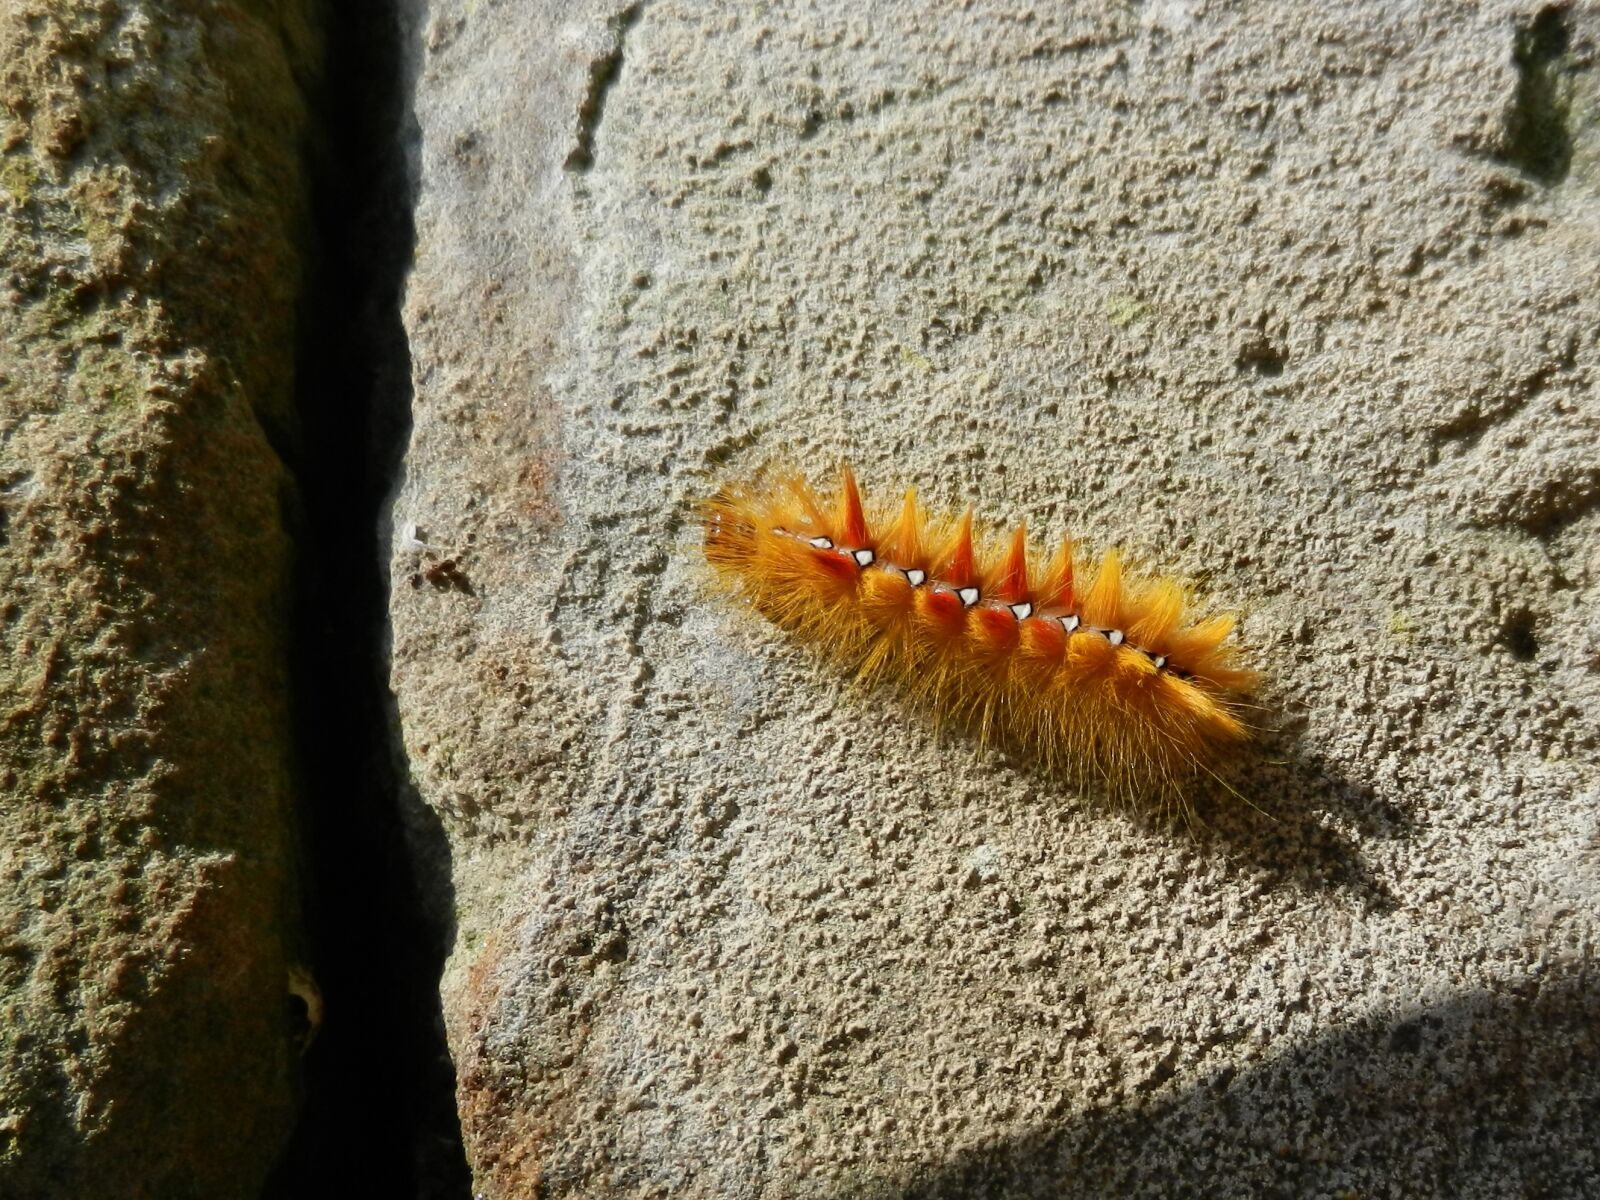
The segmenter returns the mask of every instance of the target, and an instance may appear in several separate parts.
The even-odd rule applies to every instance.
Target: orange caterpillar
[[[929,519],[909,490],[899,511],[866,517],[853,475],[845,466],[836,498],[827,504],[799,477],[727,487],[701,506],[707,560],[764,615],[853,668],[864,684],[895,680],[937,713],[974,727],[980,739],[1017,743],[1080,781],[1097,781],[1115,798],[1180,798],[1182,786],[1227,748],[1249,738],[1240,709],[1257,676],[1235,665],[1229,616],[1187,620],[1185,591],[1169,579],[1137,584],[1124,580],[1117,552],[1107,552],[1088,587],[1079,587],[1068,541],[1043,566],[1029,552],[1023,527],[998,546],[974,545],[971,510],[958,520]]]

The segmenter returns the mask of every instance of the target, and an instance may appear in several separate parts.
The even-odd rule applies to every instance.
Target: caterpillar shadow
[[[1237,868],[1265,876],[1269,883],[1309,890],[1341,890],[1355,896],[1367,911],[1389,911],[1398,903],[1392,889],[1362,853],[1371,843],[1407,837],[1414,826],[1410,813],[1347,775],[1305,745],[1292,725],[1265,732],[1215,776],[1199,775],[1177,801],[1105,805],[1154,833],[1190,839],[1204,851],[1217,854]],[[1073,792],[1099,801],[1094,786],[1037,764],[1021,748],[1003,745],[995,747],[1014,770],[1037,781],[1046,793]]]
[[[1242,866],[1266,873],[1281,883],[1310,890],[1329,889],[1348,891],[1372,911],[1388,911],[1398,903],[1391,889],[1362,852],[1373,843],[1409,837],[1415,825],[1410,811],[1377,795],[1369,785],[1351,778],[1304,744],[1293,730],[1281,729],[1268,734],[1236,760],[1222,779],[1199,790],[1194,800],[1194,835],[1199,842]]]

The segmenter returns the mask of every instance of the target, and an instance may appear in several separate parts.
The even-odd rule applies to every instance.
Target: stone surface
[[[288,475],[274,447],[291,438],[305,80],[317,53],[304,4],[15,2],[0,6],[0,940],[0,1196],[224,1197],[254,1195],[289,1129],[299,1037],[291,994],[315,987],[291,971],[297,934],[285,652]]]
[[[522,6],[414,0],[419,245],[406,309],[414,362],[414,438],[393,513],[393,675],[405,752],[420,796],[447,825],[458,941],[444,985],[468,1154],[487,1197],[1183,1194],[1582,1196],[1599,1188],[1600,1009],[1591,986],[1600,894],[1599,612],[1600,269],[1600,7],[1504,4],[1001,4]],[[1238,774],[1249,804],[1211,799],[1194,830],[1109,811],[1015,760],[978,753],[885,694],[858,695],[769,626],[714,594],[696,546],[690,506],[718,482],[780,459],[822,474],[847,457],[877,494],[915,482],[926,501],[1124,549],[1243,612],[1242,637],[1264,670],[1264,747]]]

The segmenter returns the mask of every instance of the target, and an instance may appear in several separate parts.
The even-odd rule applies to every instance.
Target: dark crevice
[[[1235,366],[1241,372],[1249,371],[1264,377],[1274,378],[1282,375],[1288,360],[1287,352],[1263,336],[1248,341],[1239,348],[1235,358]]]
[[[1525,608],[1518,608],[1507,614],[1500,627],[1498,641],[1516,661],[1526,662],[1536,659],[1539,647],[1537,632],[1537,617],[1532,611]]]
[[[1519,24],[1515,32],[1512,58],[1518,72],[1518,85],[1506,122],[1504,160],[1545,185],[1555,185],[1566,179],[1574,152],[1570,128],[1571,80],[1565,63],[1570,41],[1564,4],[1542,8],[1530,22]]]
[[[416,804],[393,744],[393,713],[386,680],[387,576],[379,529],[410,431],[410,365],[399,305],[414,240],[407,143],[412,140],[402,16],[396,0],[364,5],[326,4],[327,66],[313,109],[311,223],[296,375],[301,431],[287,458],[297,481],[300,511],[292,529],[298,556],[292,660],[311,971],[320,991],[322,1024],[303,1061],[303,1112],[290,1144],[264,1194],[271,1200],[363,1196],[456,1200],[471,1194],[454,1100],[454,1075],[444,1039],[438,986],[450,934],[438,914],[449,909],[447,879],[418,879],[418,862],[448,861],[438,825]]]
[[[566,158],[564,165],[567,170],[581,173],[589,171],[594,164],[595,144],[610,89],[621,74],[627,33],[639,22],[643,9],[642,4],[632,4],[610,19],[608,31],[609,51],[593,61],[590,67],[588,85],[578,110],[577,142]]]

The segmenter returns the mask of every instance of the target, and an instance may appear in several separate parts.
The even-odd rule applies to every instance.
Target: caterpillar
[[[1070,538],[1045,562],[1030,550],[1024,525],[1005,538],[975,537],[973,515],[929,517],[910,488],[898,508],[869,514],[847,464],[833,496],[822,496],[795,473],[779,473],[724,487],[700,505],[706,559],[722,580],[767,618],[847,666],[862,684],[896,683],[938,717],[971,727],[981,743],[1011,743],[1084,785],[1097,785],[1116,800],[1159,798],[1181,804],[1185,789],[1201,771],[1215,777],[1217,758],[1251,737],[1242,712],[1258,676],[1238,665],[1230,615],[1192,620],[1188,592],[1171,579],[1126,579],[1117,550],[1107,550],[1085,587]]]

